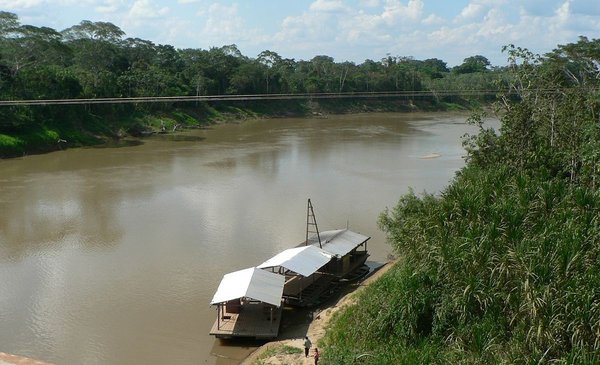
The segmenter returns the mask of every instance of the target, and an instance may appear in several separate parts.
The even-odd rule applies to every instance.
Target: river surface
[[[434,113],[342,115],[321,119],[279,119],[250,121],[185,132],[177,136],[155,136],[136,146],[76,149],[0,161],[0,351],[62,364],[235,364],[248,354],[255,343],[222,343],[207,334],[216,317],[216,310],[208,305],[224,273],[251,267],[304,240],[307,199],[311,197],[320,231],[345,227],[373,237],[368,243],[372,261],[384,262],[392,251],[376,224],[378,215],[387,207],[394,207],[400,196],[410,190],[439,193],[464,163],[460,137],[475,128],[464,124],[465,115]]]

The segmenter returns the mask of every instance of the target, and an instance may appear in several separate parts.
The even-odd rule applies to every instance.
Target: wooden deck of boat
[[[239,313],[226,313],[225,319],[217,319],[213,325],[210,334],[216,337],[225,339],[239,337],[262,339],[269,339],[276,338],[278,335],[281,319],[283,307],[274,308],[272,321],[271,319],[270,306],[260,303],[257,303],[249,305],[245,305]]]

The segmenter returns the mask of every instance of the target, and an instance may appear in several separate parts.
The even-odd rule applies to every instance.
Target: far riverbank
[[[241,122],[254,119],[289,118],[326,118],[331,115],[365,113],[394,112],[453,111],[465,111],[475,107],[461,99],[460,103],[434,102],[428,99],[420,100],[405,98],[351,98],[343,99],[248,101],[240,101],[189,103],[179,103],[141,110],[129,110],[124,107],[120,114],[106,114],[96,105],[39,106],[64,115],[58,123],[44,121],[37,124],[33,123],[24,128],[11,129],[0,128],[0,159],[52,152],[71,148],[128,143],[142,143],[144,138],[156,134],[176,134],[188,129],[207,128],[216,124]]]

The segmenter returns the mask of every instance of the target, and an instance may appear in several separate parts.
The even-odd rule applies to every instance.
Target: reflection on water
[[[216,313],[208,304],[223,274],[257,264],[304,239],[306,199],[311,197],[321,230],[350,226],[353,230],[374,236],[368,244],[372,259],[383,261],[391,251],[376,224],[378,213],[392,205],[408,190],[437,192],[444,187],[463,163],[460,136],[473,129],[463,124],[464,116],[448,114],[380,114],[331,117],[327,119],[285,119],[254,121],[144,139],[144,143],[123,148],[76,149],[0,162],[0,350],[63,364],[140,364],[144,363],[209,364],[235,364],[258,344],[254,343],[222,343],[207,335]],[[420,157],[436,153],[439,157],[425,160]]]

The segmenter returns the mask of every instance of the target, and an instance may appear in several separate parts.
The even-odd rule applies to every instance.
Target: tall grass
[[[358,305],[341,314],[326,338],[327,350],[323,355],[328,364],[349,364],[362,353],[369,353],[360,363],[382,364],[411,363],[583,363],[600,358],[600,193],[573,187],[561,179],[544,180],[528,175],[515,174],[509,169],[482,169],[472,165],[463,171],[439,199],[429,195],[418,197],[413,193],[403,196],[397,206],[381,215],[380,224],[403,259],[395,268],[361,295]]]

